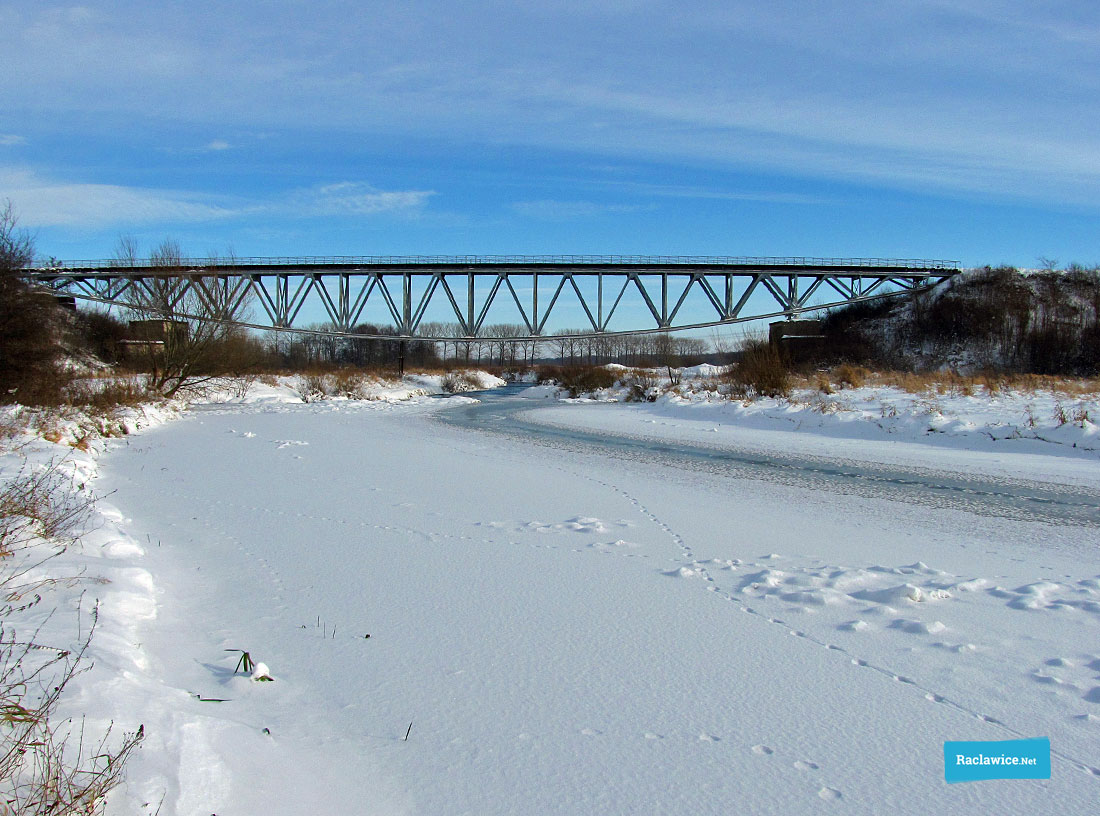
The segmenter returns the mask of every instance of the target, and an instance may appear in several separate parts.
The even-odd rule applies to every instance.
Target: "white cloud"
[[[234,215],[234,210],[202,200],[196,195],[175,191],[149,189],[106,184],[68,183],[43,179],[32,171],[0,168],[0,187],[17,208],[22,222],[29,226],[56,226],[103,227],[112,225],[141,224],[160,222],[191,222],[221,219]]]
[[[222,151],[230,149],[231,147],[230,143],[224,140],[216,139],[205,145],[205,151]]]
[[[365,184],[346,182],[260,199],[222,200],[215,196],[185,191],[133,187],[117,185],[67,182],[47,179],[28,169],[0,167],[0,185],[4,198],[11,199],[18,211],[21,222],[29,226],[64,226],[94,228],[162,223],[186,223],[207,222],[252,216],[367,216],[388,213],[407,213],[420,211],[434,191],[382,191]]]
[[[512,203],[511,208],[522,215],[540,220],[561,221],[596,217],[601,215],[636,212],[652,208],[639,205],[616,205],[585,201],[535,200]]]
[[[15,146],[27,144],[26,138],[15,134],[0,134],[0,146]]]
[[[365,184],[350,182],[341,182],[301,192],[292,198],[292,205],[300,205],[302,214],[318,216],[329,215],[367,215],[391,212],[409,212],[421,209],[435,193],[434,191],[382,191]]]

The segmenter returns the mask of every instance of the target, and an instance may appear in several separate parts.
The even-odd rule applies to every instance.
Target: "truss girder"
[[[207,313],[222,317],[235,313],[247,302],[258,303],[267,323],[241,323],[256,328],[305,331],[296,324],[308,304],[328,318],[328,327],[311,331],[367,337],[354,331],[373,302],[389,316],[396,336],[414,337],[429,315],[452,314],[458,328],[457,336],[434,339],[463,340],[480,336],[496,310],[515,307],[529,339],[546,336],[552,322],[579,319],[586,328],[569,332],[578,336],[643,333],[696,328],[785,316],[927,288],[962,271],[953,262],[843,262],[824,259],[818,264],[797,263],[807,259],[773,259],[774,263],[722,263],[692,259],[561,260],[511,258],[497,261],[481,259],[472,262],[396,259],[368,259],[357,262],[261,263],[261,258],[233,264],[210,264],[182,269],[103,265],[26,270],[27,277],[47,287],[78,298],[136,308],[158,300],[174,309],[185,303],[200,303]],[[422,293],[414,294],[414,279],[426,278]],[[611,330],[615,316],[633,325]],[[526,304],[516,284],[533,290]],[[540,305],[540,290],[551,297]],[[573,318],[562,315],[571,307]],[[459,299],[464,284],[466,298]]]

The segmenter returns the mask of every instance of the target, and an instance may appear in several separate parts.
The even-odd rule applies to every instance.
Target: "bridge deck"
[[[181,258],[172,269],[200,269],[215,274],[254,273],[292,274],[296,272],[343,274],[359,272],[403,272],[432,275],[439,271],[459,273],[506,271],[516,272],[547,271],[558,273],[567,270],[576,274],[621,273],[631,271],[677,274],[706,271],[749,275],[762,271],[811,274],[856,271],[860,274],[891,274],[958,270],[959,262],[946,260],[876,258],[690,256],[599,255],[489,255],[485,256],[320,256],[296,257]],[[162,270],[164,266],[148,259],[120,261],[111,259],[59,261],[32,269],[40,274],[55,271],[70,273],[128,274],[137,269]]]

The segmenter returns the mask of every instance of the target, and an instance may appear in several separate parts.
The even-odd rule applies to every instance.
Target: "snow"
[[[93,670],[80,677],[65,710],[148,734],[107,810],[112,813],[587,813],[879,813],[915,804],[936,812],[1092,813],[1100,789],[1100,537],[1095,526],[1029,522],[668,467],[659,462],[617,460],[445,425],[436,416],[472,399],[411,394],[427,384],[402,384],[389,399],[301,402],[284,383],[258,388],[243,401],[196,406],[172,422],[71,453],[70,466],[101,495],[96,523],[64,566],[107,581],[82,588],[101,602]],[[682,395],[643,405],[558,403],[532,387],[529,419],[672,442],[797,450],[815,455],[1020,475],[1096,490],[1100,465],[1084,426],[1043,442],[1058,427],[1030,426],[1017,415],[1024,398],[1046,414],[1035,396],[1006,398],[996,406],[942,399],[943,430],[929,433],[915,403],[901,393],[844,391],[845,407],[829,412],[772,400],[744,406]],[[1052,779],[947,786],[942,776],[944,740],[1051,737]],[[234,669],[243,650],[277,671],[276,682],[261,683]],[[886,400],[899,414],[880,424],[869,407]],[[980,429],[1011,427],[1021,432],[989,439]],[[66,606],[83,590],[56,589]]]
[[[870,461],[893,464],[931,467],[962,473],[980,473],[1090,486],[1100,486],[1100,437],[1095,419],[1100,418],[1100,394],[1068,395],[1042,391],[1006,391],[995,395],[954,392],[914,394],[893,386],[850,388],[828,396],[810,388],[796,389],[789,398],[728,399],[701,383],[688,383],[678,392],[666,392],[653,403],[607,406],[626,397],[621,388],[568,400],[551,385],[530,396],[559,400],[559,406],[531,413],[531,420],[633,437],[723,448],[794,452],[837,460]]]
[[[413,373],[397,379],[363,377],[358,397],[311,394],[304,398],[306,377],[302,375],[287,375],[258,379],[251,383],[244,394],[239,393],[239,389],[231,385],[211,387],[206,399],[211,402],[226,404],[298,404],[309,401],[326,400],[346,401],[354,399],[400,402],[428,395],[447,394],[444,384],[447,374]],[[506,385],[504,380],[480,369],[456,370],[466,375],[472,389],[485,390]]]

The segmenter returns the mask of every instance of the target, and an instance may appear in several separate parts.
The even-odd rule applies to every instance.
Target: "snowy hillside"
[[[966,371],[989,369],[1047,374],[1094,374],[1100,372],[1100,273],[1094,270],[1045,271],[985,268],[967,271],[914,298],[859,304],[833,311],[824,321],[827,355],[852,361],[903,369],[952,369]]]

